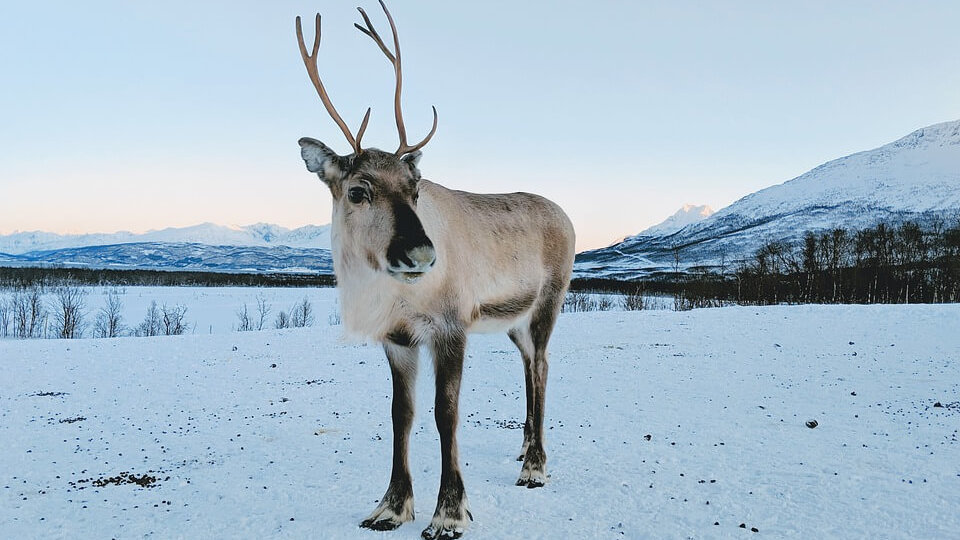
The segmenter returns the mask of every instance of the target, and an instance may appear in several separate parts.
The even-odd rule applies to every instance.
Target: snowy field
[[[95,320],[99,312],[106,307],[109,295],[113,295],[120,301],[122,321],[126,334],[142,322],[152,303],[156,303],[157,308],[181,306],[186,307],[187,334],[220,334],[236,331],[239,325],[238,313],[246,304],[248,316],[257,318],[258,299],[264,299],[269,310],[264,324],[264,328],[274,328],[277,315],[282,311],[289,313],[294,306],[306,299],[313,309],[313,325],[324,325],[337,324],[339,313],[335,288],[233,287],[83,286],[84,322],[83,337],[93,337]],[[52,314],[58,307],[54,286],[44,290],[43,303]],[[7,300],[8,304],[15,290],[0,288],[0,302]]]
[[[548,485],[534,490],[516,487],[524,395],[520,357],[505,335],[471,336],[461,398],[460,454],[474,521],[467,533],[471,538],[960,538],[960,305],[945,306],[815,306],[562,314],[554,335],[547,398]],[[152,338],[0,341],[0,538],[417,538],[432,516],[439,479],[439,443],[433,423],[430,369],[422,368],[411,448],[417,521],[385,534],[357,529],[387,487],[391,448],[389,371],[379,347],[343,343],[321,308],[314,328],[238,333],[201,332],[209,323],[198,324],[196,335]],[[195,314],[203,309],[199,298],[189,305]],[[303,290],[290,292],[289,304],[303,296]]]

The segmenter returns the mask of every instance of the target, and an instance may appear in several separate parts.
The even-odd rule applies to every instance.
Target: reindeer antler
[[[362,152],[361,141],[372,110],[368,108],[355,138],[346,124],[334,107],[327,93],[319,76],[317,64],[317,58],[321,37],[321,16],[318,12],[315,21],[315,37],[312,54],[308,54],[303,38],[300,16],[296,16],[296,33],[302,58],[310,79],[317,91],[321,100],[327,111],[343,132],[354,151],[357,156]]]
[[[424,139],[415,145],[407,145],[406,132],[402,116],[401,101],[402,75],[400,47],[397,30],[393,19],[383,0],[378,0],[389,22],[393,36],[394,52],[390,51],[373,26],[368,16],[362,8],[357,8],[366,24],[366,28],[355,22],[355,27],[368,36],[372,38],[394,67],[396,82],[394,105],[397,127],[400,140],[400,144],[395,154],[399,156],[415,151],[425,146],[436,132],[438,119],[436,108],[432,106],[433,114],[433,122],[432,129]]]

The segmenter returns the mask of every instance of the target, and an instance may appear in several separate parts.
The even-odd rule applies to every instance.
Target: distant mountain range
[[[681,271],[694,267],[731,267],[735,262],[750,257],[761,246],[772,241],[799,242],[807,231],[819,231],[836,228],[859,229],[870,227],[881,221],[895,223],[911,220],[923,222],[939,217],[954,219],[960,215],[960,120],[925,127],[887,145],[831,161],[789,181],[750,194],[704,219],[686,225],[678,230],[667,220],[666,227],[657,226],[609,247],[580,253],[576,259],[574,277],[599,277],[626,280],[648,277],[673,271],[676,264]]]
[[[17,255],[0,253],[0,266],[41,267],[45,266],[79,268],[177,270],[221,272],[333,274],[330,251],[326,249],[310,249],[281,246],[268,247],[252,246],[215,246],[197,243],[163,242],[138,242],[134,243],[90,246],[43,251],[35,251]]]
[[[194,243],[215,246],[253,246],[264,247],[281,246],[311,249],[330,249],[330,225],[309,225],[294,229],[289,229],[271,224],[261,223],[245,226],[227,226],[205,223],[189,227],[154,230],[143,233],[126,232],[83,234],[68,234],[64,235],[39,231],[21,232],[0,236],[0,253],[15,254],[93,246],[136,243]]]
[[[228,227],[207,223],[190,227],[165,229],[138,234],[126,232],[103,234],[65,235],[42,232],[20,232],[0,237],[0,266],[49,266],[124,269],[146,269],[233,272],[286,272],[332,274],[329,225],[320,226],[310,225],[291,230],[275,225],[261,223],[243,227]]]

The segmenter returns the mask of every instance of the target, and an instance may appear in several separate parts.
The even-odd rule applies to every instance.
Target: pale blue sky
[[[887,143],[919,127],[960,117],[960,4],[953,2],[702,2],[552,1],[416,2],[393,0],[389,5],[399,26],[404,62],[404,111],[410,140],[418,140],[429,128],[431,104],[439,109],[439,130],[420,163],[424,176],[453,188],[482,192],[534,191],[554,199],[566,209],[578,230],[578,249],[602,246],[662,220],[686,202],[722,207],[753,191],[786,180],[830,159]],[[391,67],[372,42],[352,27],[362,4],[383,34],[389,32],[376,1],[305,1],[21,2],[0,4],[0,233],[39,229],[59,232],[132,231],[209,222],[243,225],[260,221],[290,226],[329,222],[330,198],[326,188],[302,167],[296,139],[312,135],[345,154],[349,147],[316,98],[296,48],[293,17],[303,14],[309,41],[314,12],[324,14],[319,68],[338,110],[354,128],[368,105],[374,108],[365,143],[395,149]]]

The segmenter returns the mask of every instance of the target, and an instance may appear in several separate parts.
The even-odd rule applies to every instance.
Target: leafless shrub
[[[10,308],[10,304],[7,299],[4,297],[0,299],[0,338],[8,337],[10,333],[10,322],[12,318],[12,313]]]
[[[187,326],[185,322],[185,315],[187,311],[187,307],[179,304],[169,308],[165,303],[161,308],[162,317],[161,321],[164,335],[183,335],[187,330]]]
[[[644,310],[646,307],[645,292],[642,286],[639,286],[631,292],[624,295],[621,301],[622,308],[625,310],[632,311]]]
[[[271,310],[271,306],[263,294],[259,294],[256,299],[256,314],[250,312],[246,303],[236,313],[238,320],[237,331],[245,331],[264,330]]]
[[[52,308],[53,316],[53,325],[51,329],[55,337],[63,339],[76,339],[81,337],[85,326],[84,301],[87,291],[75,285],[60,285],[54,289],[54,299]]]
[[[160,311],[155,301],[152,301],[143,320],[133,331],[133,336],[144,337],[148,337],[157,336],[162,334],[162,324]]]
[[[302,301],[298,303],[291,309],[290,318],[290,326],[296,328],[312,326],[314,318],[312,305],[306,296]]]
[[[268,316],[271,310],[271,306],[267,301],[266,297],[262,293],[257,296],[257,330],[263,330],[265,326]]]
[[[49,314],[42,300],[42,291],[40,285],[34,285],[28,288],[22,288],[15,291],[8,309],[11,313],[12,333],[14,337],[24,339],[44,337]]]
[[[254,330],[254,325],[248,310],[247,304],[245,302],[241,308],[236,313],[238,320],[236,330],[241,332],[252,331]]]
[[[332,312],[328,314],[328,325],[333,326],[339,326],[342,322],[341,315],[339,309],[338,303],[335,302]]]
[[[290,328],[290,319],[288,314],[284,311],[280,311],[277,316],[274,324],[276,329],[283,329]]]
[[[582,292],[569,292],[565,298],[562,308],[562,312],[576,312],[597,311],[597,302],[588,293]]]
[[[608,311],[612,310],[615,304],[613,299],[608,296],[604,295],[599,297],[596,301],[596,309],[600,311]]]
[[[122,313],[123,305],[118,293],[111,291],[108,292],[105,306],[100,308],[94,323],[94,336],[100,338],[113,338],[123,335],[125,328],[122,321]]]
[[[694,309],[694,305],[693,301],[689,298],[682,292],[677,292],[674,296],[674,302],[673,307],[674,311],[688,311]]]

